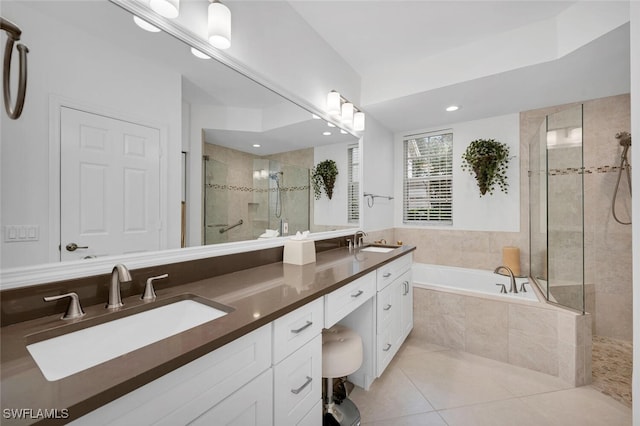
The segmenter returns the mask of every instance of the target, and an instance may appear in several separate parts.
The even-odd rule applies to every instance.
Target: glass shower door
[[[584,212],[582,118],[582,104],[548,116],[530,146],[530,192],[531,274],[543,291],[549,301],[583,312],[585,308],[584,279]]]

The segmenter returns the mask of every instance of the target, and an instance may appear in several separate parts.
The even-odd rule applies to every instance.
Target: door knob
[[[66,245],[66,250],[70,252],[72,252],[76,250],[77,249],[87,249],[90,247],[86,246],[79,246],[75,243],[70,243]]]

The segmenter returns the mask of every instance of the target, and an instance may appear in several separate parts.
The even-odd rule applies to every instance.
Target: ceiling
[[[547,60],[539,59],[537,40],[548,36],[543,29],[561,32],[555,20],[570,15],[578,2],[554,1],[440,1],[366,0],[344,1],[293,0],[289,3],[305,21],[362,77],[362,107],[370,115],[394,132],[412,131],[459,122],[624,93],[630,90],[629,28],[627,23],[566,54],[559,54],[558,47]],[[464,64],[470,68],[478,68],[476,78],[470,71],[465,78],[454,65],[457,52],[469,55],[476,48],[487,49],[486,59],[495,62],[489,71],[480,71],[482,60]],[[500,57],[500,49],[508,38],[522,35],[529,31],[528,36],[515,52],[505,50],[505,55],[525,57],[518,64]],[[460,109],[452,114],[443,110],[451,104],[460,105]],[[440,75],[431,72],[430,68],[439,68]],[[576,30],[583,31],[579,21]],[[402,80],[409,81],[400,89]]]

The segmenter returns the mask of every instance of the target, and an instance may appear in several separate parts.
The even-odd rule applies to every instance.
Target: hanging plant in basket
[[[475,176],[481,195],[485,195],[486,193],[493,194],[496,184],[504,194],[508,192],[507,172],[509,159],[509,147],[504,143],[499,142],[493,139],[478,139],[471,142],[465,151],[462,157],[462,169]]]
[[[329,199],[332,199],[333,191],[335,185],[336,177],[338,174],[338,170],[335,161],[331,160],[324,160],[316,165],[312,170],[311,175],[315,198],[318,201],[321,197],[323,189]]]

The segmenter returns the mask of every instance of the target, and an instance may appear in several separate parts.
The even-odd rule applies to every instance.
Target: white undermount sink
[[[385,253],[395,250],[395,248],[386,247],[368,246],[369,247],[362,248],[360,251],[370,252]]]
[[[226,315],[228,312],[191,299],[178,301],[128,316],[83,329],[28,345],[28,350],[47,380],[52,381],[61,379],[130,352]]]

